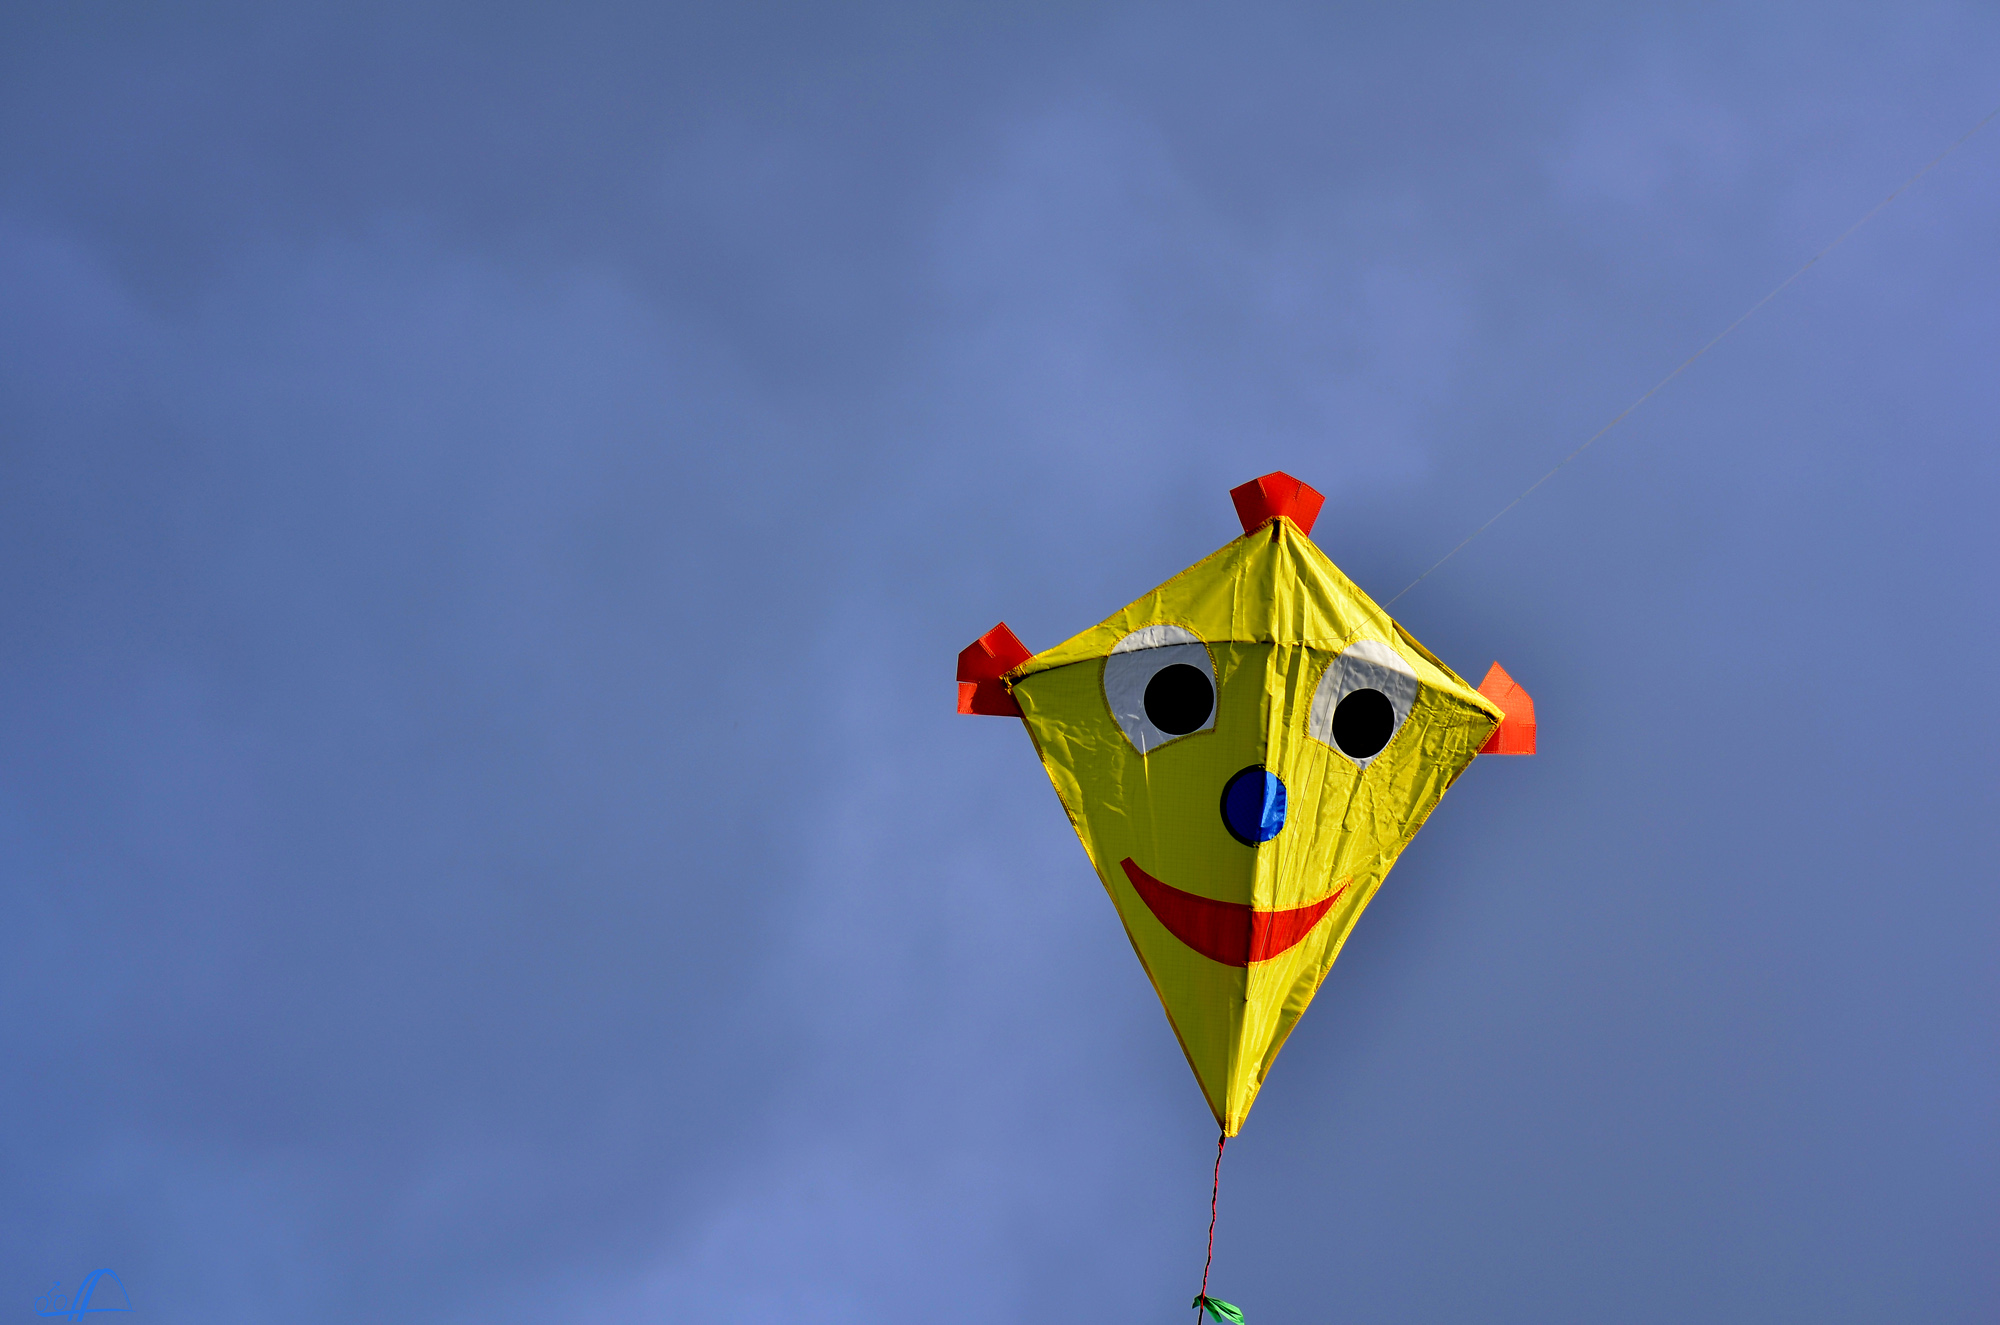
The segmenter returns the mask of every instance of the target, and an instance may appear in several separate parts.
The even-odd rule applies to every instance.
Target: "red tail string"
[[[1222,1133],[1218,1138],[1211,1197],[1211,1215],[1207,1243],[1207,1256],[1205,1260],[1200,1292],[1196,1301],[1196,1320],[1198,1325],[1207,1296],[1206,1291],[1213,1254],[1213,1245],[1219,1198],[1219,1171],[1227,1135]]]

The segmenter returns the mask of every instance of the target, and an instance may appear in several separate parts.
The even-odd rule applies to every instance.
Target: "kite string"
[[[1224,1132],[1218,1138],[1211,1197],[1211,1220],[1208,1231],[1207,1250],[1200,1291],[1195,1303],[1197,1325],[1199,1324],[1207,1296],[1206,1291],[1213,1254],[1213,1243],[1219,1197],[1219,1171],[1227,1136]]]
[[[1909,189],[2000,114],[2000,107],[1996,107],[1808,260],[1576,448],[1383,605],[1392,605],[1492,526],[1677,377],[1846,240],[1904,192]]]

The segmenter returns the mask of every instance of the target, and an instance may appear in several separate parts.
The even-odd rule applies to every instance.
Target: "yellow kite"
[[[1031,655],[1003,622],[959,655],[959,712],[1019,716],[1120,918],[1225,1137],[1237,1134],[1275,1057],[1397,857],[1454,781],[1479,753],[1534,753],[1533,701],[1495,663],[1477,690],[1437,659],[1334,566],[1307,537],[1324,499],[1312,488],[1276,472],[1232,491],[1245,534],[1094,627],[1051,649]]]

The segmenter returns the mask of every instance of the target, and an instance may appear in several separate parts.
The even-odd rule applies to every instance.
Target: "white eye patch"
[[[1142,755],[1182,736],[1214,728],[1216,701],[1213,665],[1204,643],[1181,626],[1152,625],[1127,635],[1116,644],[1104,663],[1103,688],[1111,713],[1134,748]]]
[[[1382,642],[1363,639],[1351,644],[1329,666],[1316,688],[1308,718],[1308,734],[1337,750],[1364,769],[1389,743],[1406,722],[1416,699],[1418,683],[1413,667],[1393,648]]]

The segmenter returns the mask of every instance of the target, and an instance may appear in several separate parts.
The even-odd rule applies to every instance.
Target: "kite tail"
[[[1241,1312],[1231,1304],[1210,1298],[1206,1292],[1213,1255],[1213,1244],[1219,1199],[1219,1174],[1227,1133],[1218,1136],[1217,1151],[1211,1193],[1211,1219],[1208,1232],[1207,1251],[1200,1290],[1192,1305],[1196,1312],[1196,1325],[1199,1325],[1204,1307],[1219,1325],[1242,1325],[1243,1318]]]
[[[1213,1242],[1219,1199],[1219,1172],[1227,1137],[1223,1134],[1218,1137],[1217,1152],[1212,1183],[1211,1204],[1211,1220],[1208,1232],[1206,1256],[1199,1297],[1205,1299],[1213,1252]]]

